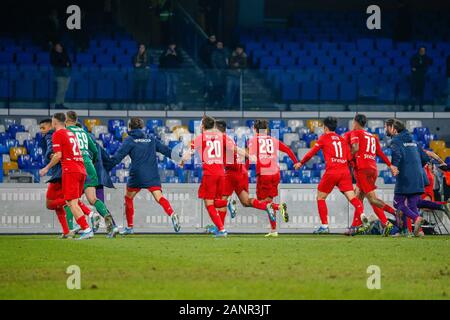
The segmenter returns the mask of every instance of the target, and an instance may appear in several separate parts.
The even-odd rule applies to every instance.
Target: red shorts
[[[150,192],[158,191],[162,191],[162,190],[161,186],[153,186],[145,188],[146,189]],[[138,193],[142,188],[138,188],[128,187],[127,185],[127,192],[134,192]]]
[[[68,201],[80,198],[84,191],[84,183],[86,179],[86,175],[78,172],[63,172],[62,181],[62,187],[64,195],[64,200]]]
[[[55,182],[51,183],[48,183],[48,186],[46,195],[46,199],[49,200],[63,199],[64,197],[64,195],[61,182]]]
[[[246,191],[248,194],[248,185],[249,187],[248,178],[248,173],[244,173],[239,171],[228,171],[225,176],[225,178],[223,186],[223,195],[227,196],[231,196],[233,192],[234,191],[238,196],[242,191]]]
[[[271,175],[258,175],[257,178],[256,189],[256,193],[258,200],[263,200],[267,198],[274,198],[279,195],[278,194],[278,186],[280,182],[280,175],[278,172],[277,174]]]
[[[337,186],[341,192],[345,192],[354,190],[351,176],[349,172],[343,173],[325,173],[322,178],[318,186],[318,191],[326,193],[331,193],[335,186]]]
[[[198,192],[198,198],[212,200],[217,199],[221,199],[223,194],[223,188],[225,177],[216,175],[203,175],[201,183]]]
[[[373,191],[377,189],[376,184],[376,180],[378,176],[378,171],[373,169],[360,169],[354,171],[355,178],[356,180],[356,184],[359,189],[366,194]]]

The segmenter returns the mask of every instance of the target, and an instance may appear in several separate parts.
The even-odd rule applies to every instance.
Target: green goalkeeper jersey
[[[82,128],[75,126],[68,126],[67,129],[74,133],[77,138],[79,146],[80,152],[82,153],[84,162],[94,162],[97,160],[98,152],[96,144],[90,134],[88,133]]]

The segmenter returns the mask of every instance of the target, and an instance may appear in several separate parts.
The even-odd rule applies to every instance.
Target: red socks
[[[385,204],[382,209],[384,211],[389,213],[393,215],[395,214],[395,209],[390,206],[386,204]]]
[[[206,207],[206,208],[213,223],[215,224],[219,231],[225,230],[220,216],[214,205],[210,205]]]
[[[228,202],[227,200],[217,199],[216,200],[215,198],[214,203],[215,208],[222,208],[227,206]]]
[[[385,226],[387,222],[388,221],[383,209],[376,207],[378,206],[372,205],[372,207],[375,213],[379,219],[381,223]]]
[[[325,200],[317,200],[318,209],[320,218],[323,225],[327,225],[328,223],[328,211],[327,206]]]
[[[124,197],[125,201],[125,211],[127,223],[128,227],[131,228],[133,227],[133,223],[134,209],[133,199],[126,196]]]
[[[167,215],[170,216],[172,215],[174,211],[173,210],[169,202],[165,197],[161,197],[159,201],[159,203],[164,210]]]
[[[76,219],[77,224],[81,227],[82,230],[85,230],[89,228],[89,226],[84,215],[80,217],[81,218]]]
[[[223,226],[225,224],[225,220],[227,212],[226,210],[224,211],[218,210],[218,213],[222,222]]]
[[[67,234],[70,232],[68,224],[66,217],[66,213],[64,209],[62,207],[58,207],[60,208],[55,209],[56,214],[60,224],[61,225],[63,234]]]
[[[78,201],[78,204],[81,209],[85,215],[89,215],[92,211],[90,208],[81,201]]]

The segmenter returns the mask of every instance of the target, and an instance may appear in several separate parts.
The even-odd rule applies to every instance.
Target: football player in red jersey
[[[314,146],[303,158],[300,163],[293,166],[297,169],[300,168],[322,149],[326,164],[326,170],[318,186],[317,199],[318,209],[322,225],[313,233],[320,234],[329,233],[328,220],[328,209],[325,201],[336,185],[345,196],[355,209],[355,213],[362,221],[364,225],[364,230],[368,230],[369,222],[367,218],[363,213],[364,209],[361,201],[357,198],[353,189],[352,179],[349,168],[349,161],[351,157],[350,151],[347,144],[343,138],[335,133],[337,126],[337,119],[333,117],[328,117],[323,120],[324,126],[324,134],[318,140]]]
[[[389,222],[384,212],[395,215],[395,209],[388,205],[376,196],[376,180],[378,176],[378,172],[376,160],[377,156],[381,158],[386,164],[394,175],[398,169],[393,166],[388,158],[383,152],[377,137],[364,129],[367,123],[367,117],[363,114],[357,114],[354,118],[352,131],[349,132],[351,153],[353,157],[354,171],[354,176],[356,180],[357,189],[357,195],[362,202],[366,197],[384,228],[384,235],[388,236],[394,225]],[[351,228],[349,229],[349,233],[355,232],[361,224],[359,217],[355,215]]]
[[[50,169],[61,161],[62,173],[62,186],[64,197],[82,231],[80,240],[92,238],[94,235],[86,220],[82,210],[78,204],[80,196],[83,194],[84,184],[86,177],[86,172],[84,167],[83,158],[79,149],[76,136],[71,132],[65,128],[66,117],[64,113],[55,113],[52,119],[52,125],[55,130],[52,137],[52,142],[54,155],[48,164],[44,168],[40,170],[40,175],[45,176]]]
[[[256,187],[256,191],[257,199],[261,201],[266,201],[272,203],[267,208],[269,212],[271,228],[271,231],[265,236],[270,237],[274,237],[278,236],[276,229],[276,211],[279,210],[285,222],[288,222],[289,219],[287,211],[287,207],[285,203],[278,204],[271,201],[278,195],[278,186],[280,182],[279,151],[286,153],[295,164],[299,165],[297,158],[290,148],[273,136],[269,135],[269,128],[267,120],[256,120],[253,127],[255,135],[249,142],[248,149],[249,156],[251,161],[256,163],[256,176],[257,180]]]
[[[227,237],[227,232],[225,229],[221,218],[217,209],[226,208],[228,202],[222,199],[222,191],[225,177],[224,166],[224,156],[228,151],[232,156],[235,151],[235,145],[233,141],[225,136],[218,130],[214,127],[215,123],[214,119],[210,117],[204,116],[201,125],[201,134],[197,136],[191,144],[191,152],[185,153],[181,165],[186,161],[191,158],[193,151],[197,151],[201,158],[203,170],[202,180],[198,192],[198,197],[204,200],[205,206],[209,214],[212,221],[218,230],[215,233],[216,237]]]
[[[241,203],[244,207],[253,207],[253,208],[265,211],[270,215],[273,210],[271,209],[272,203],[271,201],[262,201],[255,198],[251,198],[249,195],[249,191],[248,162],[244,156],[240,156],[238,152],[236,151],[233,156],[232,162],[225,160],[225,180],[222,195],[223,193],[222,199],[227,201],[229,210],[231,213],[231,217],[234,218],[236,214],[236,201],[232,200],[228,201],[229,197],[235,192]],[[222,120],[216,120],[215,127],[224,134],[226,133],[226,122]],[[219,213],[223,223],[226,215],[226,208],[220,208]]]

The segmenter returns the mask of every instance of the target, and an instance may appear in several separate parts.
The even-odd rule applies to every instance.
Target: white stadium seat
[[[108,127],[103,125],[98,125],[100,126],[93,126],[92,131],[96,139],[99,139],[100,134],[104,133],[104,134],[108,133]]]
[[[299,141],[299,135],[295,133],[285,133],[283,136],[283,141],[286,145],[290,146],[292,142],[297,141]]]
[[[406,123],[406,129],[411,132],[415,129],[414,128],[422,127],[422,121],[420,120],[407,120]]]
[[[24,126],[26,131],[28,131],[31,126],[37,126],[37,120],[33,118],[22,118],[20,124]]]
[[[295,131],[295,129],[300,127],[304,127],[304,121],[302,120],[290,119],[292,120],[288,120],[287,125],[288,128],[291,128],[292,131]]]
[[[10,158],[9,154],[3,154],[2,157],[3,163],[8,163],[10,162]]]
[[[35,138],[37,133],[41,131],[40,130],[38,126],[37,125],[35,126],[31,126],[28,130],[29,134],[30,132],[31,138]]]
[[[0,125],[0,133],[6,132],[5,131],[5,126],[4,125]]]
[[[249,137],[251,135],[251,131],[252,132],[250,128],[245,126],[239,126],[241,127],[236,127],[235,130],[236,136],[239,138],[245,137]]]
[[[172,131],[174,127],[179,126],[180,126],[182,125],[182,121],[179,119],[167,119],[165,123],[166,127],[168,127],[170,131]]]
[[[376,180],[376,185],[384,185],[384,179],[380,177],[379,176]]]
[[[125,164],[125,168],[128,169],[130,166],[131,162],[131,158],[128,156],[126,156],[121,162]]]
[[[324,127],[315,127],[314,129],[314,133],[317,134],[317,135],[319,138],[322,134],[323,136],[324,131]]]
[[[367,126],[369,128],[373,130],[376,128],[383,127],[384,127],[384,121],[382,120],[369,120]]]
[[[297,156],[299,160],[303,158],[305,154],[306,156],[307,152],[308,154],[309,148],[301,148],[297,150]]]
[[[27,132],[17,132],[15,138],[19,143],[19,145],[23,145],[25,140],[31,140],[31,135]]]
[[[129,175],[129,171],[127,170],[121,169],[116,171],[116,175],[119,179],[120,182],[125,182],[125,177],[128,177]]]

